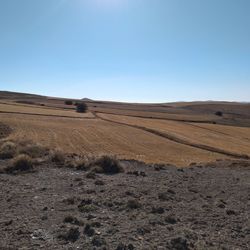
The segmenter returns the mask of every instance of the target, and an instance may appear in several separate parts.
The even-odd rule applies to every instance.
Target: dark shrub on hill
[[[80,235],[80,233],[79,228],[70,228],[67,232],[58,236],[59,239],[62,239],[68,242],[75,242],[79,239]]]
[[[54,150],[56,151],[52,151],[50,156],[50,160],[54,163],[56,163],[58,165],[64,165],[66,161],[66,158],[63,152],[58,150]]]
[[[63,222],[65,223],[69,223],[69,224],[82,226],[85,224],[83,222],[78,220],[76,217],[70,215],[65,217]]]
[[[76,111],[80,113],[85,113],[86,112],[88,108],[86,104],[84,103],[78,103],[76,106]]]
[[[1,147],[0,148],[0,159],[10,159],[14,157],[16,153],[17,149],[17,147],[15,143],[7,141],[8,142],[3,143]]]
[[[16,101],[16,103],[25,104],[33,105],[36,104],[35,102],[23,100],[18,100],[20,101]]]
[[[73,101],[69,100],[66,100],[64,103],[67,105],[73,105]]]
[[[220,117],[223,116],[223,112],[219,111],[215,112],[215,115],[220,116]]]
[[[99,167],[94,169],[98,170],[96,172],[108,174],[116,174],[124,171],[119,161],[115,158],[111,156],[102,156],[93,162],[92,165],[97,166]]]
[[[13,159],[11,165],[6,168],[5,170],[8,174],[9,173],[28,172],[32,170],[33,170],[33,164],[32,160],[28,155],[23,154],[19,155]]]

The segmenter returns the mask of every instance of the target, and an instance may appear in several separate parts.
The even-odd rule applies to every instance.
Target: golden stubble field
[[[200,144],[205,145],[224,150],[230,152],[238,154],[245,154],[250,155],[250,128],[242,127],[236,127],[213,124],[182,122],[162,120],[152,119],[139,118],[124,116],[120,116],[108,114],[99,114],[98,116],[111,121],[120,122],[126,124],[138,126],[156,130],[181,140],[189,142],[193,144]]]
[[[136,113],[143,116],[144,112],[147,118],[142,118],[129,116],[130,112],[137,112],[130,110],[126,111],[126,105],[123,111],[126,115],[120,115],[104,114],[104,109],[100,108],[102,113],[95,112],[97,108],[90,108],[90,112],[83,114],[76,113],[73,109],[69,110],[62,108],[61,104],[56,107],[46,106],[42,107],[25,104],[18,104],[6,101],[0,104],[0,121],[5,124],[9,125],[13,130],[8,139],[15,140],[30,140],[40,143],[53,149],[57,148],[62,150],[67,153],[72,153],[92,155],[108,154],[115,155],[121,159],[133,159],[147,162],[148,163],[167,163],[174,164],[178,166],[186,166],[194,162],[203,162],[214,161],[218,159],[231,158],[230,153],[250,155],[250,128],[236,127],[205,123],[196,123],[200,118],[200,114],[196,117],[192,114],[191,119],[195,118],[195,122],[189,122],[165,120],[148,118],[148,113],[155,113],[151,110],[150,112],[140,110]],[[184,117],[188,119],[188,113],[183,113]],[[180,111],[178,111],[176,116],[181,117]],[[168,118],[176,115],[171,113]],[[160,135],[162,134],[167,135],[166,137]],[[205,116],[205,120],[210,118]],[[198,147],[201,145],[206,147]]]
[[[94,118],[93,114],[89,112],[87,113],[82,114],[78,113],[73,110],[68,110],[56,108],[45,107],[41,107],[32,105],[22,104],[13,104],[9,102],[4,102],[6,103],[0,103],[0,114],[1,112],[10,113],[31,114],[36,115],[58,116],[65,117],[86,118]]]

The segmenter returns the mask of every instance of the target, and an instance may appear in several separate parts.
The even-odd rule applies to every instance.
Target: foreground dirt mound
[[[12,129],[7,125],[1,122],[0,123],[0,139],[7,137],[12,131]]]
[[[249,222],[250,210],[250,163],[246,161],[222,161],[204,166],[197,165],[184,169],[179,169],[175,167],[159,165],[151,166],[136,162],[128,161],[121,162],[125,172],[114,175],[110,175],[94,173],[90,174],[84,171],[71,168],[55,168],[52,164],[39,166],[38,171],[23,175],[0,174],[0,211],[1,215],[0,224],[0,249],[113,249],[117,250],[148,249],[250,249],[250,226]],[[6,161],[1,161],[0,165],[5,165]]]

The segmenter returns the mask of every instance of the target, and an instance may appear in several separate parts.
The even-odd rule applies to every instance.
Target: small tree
[[[88,108],[86,104],[84,103],[78,103],[76,107],[76,111],[80,113],[85,113],[86,112]]]
[[[73,102],[70,100],[66,100],[65,103],[67,105],[73,105]]]

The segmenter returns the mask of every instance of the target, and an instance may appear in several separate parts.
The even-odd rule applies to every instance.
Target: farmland
[[[244,105],[241,113],[240,104],[230,105],[230,110],[235,109],[239,112],[232,118],[231,112],[225,113],[224,117],[219,117],[214,114],[215,108],[209,111],[209,104],[205,104],[205,113],[201,104],[189,104],[187,109],[184,104],[151,104],[132,104],[105,102],[86,101],[89,107],[89,112],[82,114],[76,112],[74,106],[64,105],[64,99],[60,99],[13,94],[9,95],[4,93],[0,105],[0,121],[13,129],[8,139],[15,140],[32,140],[53,149],[57,148],[67,153],[73,153],[91,155],[111,154],[121,159],[134,159],[149,163],[167,163],[179,166],[186,166],[194,162],[207,162],[227,158],[247,158],[250,154],[250,129],[248,125],[249,115]],[[217,104],[224,105],[223,112],[227,111],[227,104]]]
[[[15,130],[8,139],[17,140],[31,140],[40,143],[53,149],[58,148],[68,153],[89,154],[97,155],[100,154],[109,154],[118,156],[119,158],[134,159],[147,162],[170,163],[180,165],[187,165],[195,160],[200,161],[214,160],[217,158],[223,158],[223,155],[215,154],[198,149],[185,146],[165,139],[138,129],[111,123],[97,119],[83,119],[85,120],[73,119],[44,117],[40,117],[24,115],[7,115],[1,114],[1,121],[7,124]],[[181,157],[177,156],[180,152]]]

